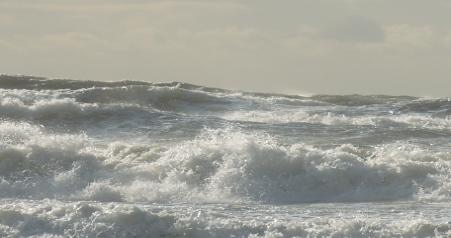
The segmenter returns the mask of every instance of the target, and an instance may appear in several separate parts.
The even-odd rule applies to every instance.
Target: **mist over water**
[[[2,75],[0,82],[0,236],[9,237],[303,237],[451,237],[451,100],[447,98],[421,98],[406,96],[319,95],[307,96],[238,92],[183,83],[111,82],[55,80],[34,77]]]

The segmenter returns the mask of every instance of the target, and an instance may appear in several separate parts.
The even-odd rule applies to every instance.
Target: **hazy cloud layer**
[[[335,93],[374,93],[449,96],[451,63],[451,10],[451,2],[443,0],[401,0],[397,1],[379,0],[289,0],[285,1],[205,0],[144,1],[94,0],[86,1],[26,0],[22,1],[2,0],[0,4],[0,72],[14,74],[32,74],[57,77],[98,80],[110,80],[131,79],[153,81],[184,81],[204,85],[260,91]]]

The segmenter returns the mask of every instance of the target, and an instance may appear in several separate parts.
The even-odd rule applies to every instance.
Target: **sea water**
[[[56,80],[34,77],[2,75],[0,81],[0,237],[451,237],[451,100],[447,98],[423,98],[407,96],[318,95],[306,96],[242,92],[178,83],[152,83],[132,81],[107,82]]]

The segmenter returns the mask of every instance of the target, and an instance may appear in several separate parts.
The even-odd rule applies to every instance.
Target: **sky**
[[[54,78],[112,81],[127,79],[155,82],[179,81],[208,86],[242,90],[299,94],[311,93],[328,94],[379,94],[433,96],[451,96],[451,1],[445,0],[229,0],[6,0],[0,0],[0,73],[32,75]]]

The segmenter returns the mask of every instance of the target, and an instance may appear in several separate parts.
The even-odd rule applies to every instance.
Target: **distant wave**
[[[287,124],[305,123],[309,124],[341,127],[346,126],[368,126],[379,128],[392,126],[409,134],[412,128],[419,130],[433,130],[437,133],[447,133],[451,131],[451,106],[449,98],[417,98],[405,96],[363,95],[316,95],[309,97],[291,95],[252,93],[211,88],[176,82],[170,83],[152,83],[132,81],[108,82],[65,80],[54,80],[25,76],[10,76],[2,75],[0,79],[0,119],[13,121],[36,122],[48,127],[63,126],[67,128],[81,129],[114,121],[118,123],[126,121],[140,123],[142,127],[172,121],[205,121],[202,126],[214,126],[210,123],[225,123],[229,122],[248,123]]]
[[[207,87],[178,82],[158,83],[131,81],[109,82],[50,79],[36,77],[1,75],[0,80],[0,228],[0,237],[146,237],[150,235],[160,237],[431,237],[450,234],[449,216],[451,197],[451,103],[449,98],[422,98],[406,96],[366,95],[319,95],[307,96],[246,92]]]
[[[379,108],[396,114],[405,113],[411,113],[432,112],[434,116],[445,117],[451,113],[451,104],[449,98],[429,99],[416,98],[407,96],[363,95],[316,95],[307,97],[292,95],[253,93],[218,89],[177,82],[167,83],[153,83],[133,81],[108,82],[68,80],[56,80],[27,76],[11,76],[1,75],[0,79],[1,98],[3,107],[9,106],[9,110],[14,110],[11,105],[17,103],[17,107],[24,106],[34,106],[38,104],[48,104],[57,103],[59,99],[72,100],[71,104],[80,104],[76,107],[90,106],[103,106],[100,104],[134,104],[144,107],[151,107],[158,110],[187,112],[194,111],[231,111],[235,113],[240,110],[248,111],[277,111],[277,109],[291,109],[290,107],[317,107],[324,106],[327,110],[327,106],[352,107],[379,107],[390,106],[385,108]]]
[[[184,90],[189,91],[209,93],[221,95],[222,94],[235,94],[235,96],[251,96],[270,99],[282,98],[286,100],[307,99],[339,105],[356,106],[376,104],[404,100],[413,100],[417,98],[406,96],[396,96],[374,95],[367,96],[359,95],[317,95],[310,97],[306,97],[294,95],[290,95],[263,93],[257,93],[243,92],[200,86],[181,82],[161,83],[153,83],[138,81],[121,81],[113,82],[91,81],[72,80],[60,79],[48,79],[39,77],[27,76],[16,76],[0,75],[0,88],[7,89],[49,90],[60,90],[65,89],[74,90],[92,88],[102,88],[107,91],[107,88],[131,87],[130,93],[133,93],[133,86],[137,87],[164,88],[172,88],[175,97],[179,90]]]
[[[0,195],[5,198],[46,198],[57,197],[74,200],[162,202],[166,201],[183,202],[194,199],[198,201],[246,201],[270,203],[354,202],[414,199],[449,200],[450,154],[444,148],[451,133],[450,107],[449,98],[434,99],[375,95],[371,96],[353,95],[342,96],[320,95],[309,97],[287,95],[251,93],[218,89],[180,83],[151,83],[131,81],[111,82],[56,80],[23,76],[0,76],[0,170],[1,174]],[[432,138],[439,149],[432,151],[427,145]]]

